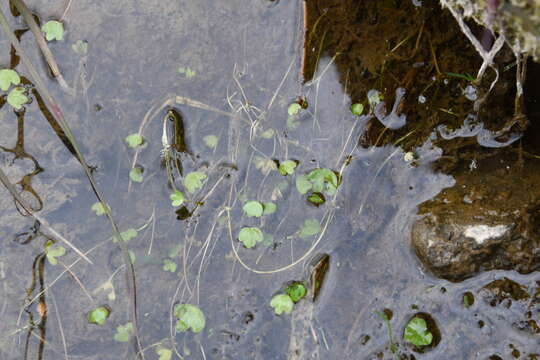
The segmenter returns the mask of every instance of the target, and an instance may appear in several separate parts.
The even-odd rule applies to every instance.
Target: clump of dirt
[[[305,78],[310,80],[316,70],[318,61],[323,54],[334,57],[340,76],[340,80],[353,102],[361,102],[368,108],[367,93],[370,89],[376,89],[381,93],[388,108],[394,102],[396,89],[400,87],[405,89],[405,97],[398,106],[398,112],[407,116],[406,125],[399,129],[390,131],[376,119],[372,119],[359,143],[365,147],[395,143],[400,139],[402,146],[407,150],[420,146],[432,133],[435,127],[442,124],[451,129],[459,128],[468,114],[473,114],[490,130],[523,131],[527,125],[526,120],[513,121],[516,111],[514,102],[515,84],[514,56],[510,48],[504,47],[495,60],[500,72],[499,80],[477,112],[474,101],[483,98],[495,77],[495,73],[488,71],[479,84],[473,81],[482,61],[450,13],[434,2],[425,2],[419,8],[409,1],[312,0],[307,2],[306,59]],[[477,142],[472,136],[455,143],[444,151],[448,154],[459,154],[461,149]],[[480,37],[484,29],[474,24],[468,25]],[[472,91],[472,97],[466,95]]]

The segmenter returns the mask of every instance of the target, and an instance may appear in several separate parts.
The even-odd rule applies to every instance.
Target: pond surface
[[[426,111],[402,119],[400,96],[410,93],[419,107],[417,91],[391,75],[385,78],[366,75],[365,83],[359,85],[358,64],[351,63],[351,78],[330,46],[303,59],[305,9],[301,1],[238,0],[218,1],[93,1],[73,1],[65,14],[65,40],[49,44],[71,89],[67,91],[50,78],[30,32],[24,32],[20,40],[64,113],[122,232],[134,228],[137,234],[127,242],[134,263],[140,341],[145,359],[158,359],[165,348],[172,351],[172,359],[483,359],[536,358],[538,338],[512,326],[527,304],[504,308],[491,305],[479,294],[483,286],[505,276],[531,289],[538,289],[538,274],[521,275],[511,271],[491,271],[455,284],[426,273],[411,249],[409,234],[419,205],[455,184],[454,177],[433,164],[455,155],[455,147],[445,153],[434,129],[439,120],[425,118],[423,126],[412,132]],[[0,166],[28,202],[50,226],[88,256],[90,264],[18,208],[7,189],[0,187],[0,235],[4,243],[0,252],[0,359],[136,359],[133,341],[119,342],[118,328],[132,321],[121,249],[112,239],[111,223],[91,210],[96,200],[81,166],[44,117],[35,96],[23,111],[15,112],[3,99],[0,111]],[[162,160],[163,119],[171,105],[182,116],[185,140],[191,154],[181,154],[183,174],[174,173],[174,186],[186,195],[182,206],[172,206],[170,196],[173,191]],[[275,315],[269,301],[290,281],[308,281],[310,264],[322,254],[329,254],[328,270],[315,303],[310,295],[296,304],[291,314]],[[298,178],[317,169],[331,169],[338,180],[337,191],[321,191],[326,202],[316,207],[298,189]],[[401,339],[406,325],[414,314],[427,314],[438,327],[437,341],[421,353]],[[181,303],[194,304],[203,311],[207,323],[201,333],[175,331],[174,306]],[[65,4],[29,0],[28,5],[44,21],[62,16]],[[274,213],[248,218],[242,208],[250,200],[277,205]],[[243,227],[260,228],[265,238],[250,249],[237,240]],[[87,323],[87,312],[103,304],[112,311],[104,326]],[[46,255],[49,239],[67,248],[54,265]],[[189,193],[183,181],[192,172],[204,173],[201,186]],[[4,35],[0,40],[2,67],[12,63],[9,43]],[[387,111],[367,101],[367,89],[379,90]],[[443,85],[432,98],[454,97],[460,85],[455,78],[445,94]],[[126,144],[125,136],[140,132],[145,143],[135,150]],[[21,18],[12,17],[5,3],[1,6],[13,29],[24,28]],[[290,159],[297,165],[291,174],[282,175],[277,167]],[[394,120],[408,123],[399,131],[378,132]],[[80,39],[88,42],[88,53],[76,53],[71,46]],[[349,109],[354,101],[365,105],[363,116],[353,115]],[[132,167],[142,168],[142,182],[129,181]],[[27,70],[21,63],[14,69],[28,79]],[[477,300],[464,307],[464,293]],[[384,1],[387,7],[413,6]],[[301,105],[297,112],[289,111],[295,102]],[[410,70],[401,65],[391,72]],[[368,67],[375,74],[373,56]]]

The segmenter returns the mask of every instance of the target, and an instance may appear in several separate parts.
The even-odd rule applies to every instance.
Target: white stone
[[[508,226],[502,225],[493,226],[483,225],[476,225],[472,226],[468,226],[464,232],[464,236],[472,238],[479,244],[483,244],[486,240],[499,237],[505,234],[508,230]]]

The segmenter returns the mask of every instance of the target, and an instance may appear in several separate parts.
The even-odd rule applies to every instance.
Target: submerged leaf
[[[125,139],[125,140],[129,147],[134,148],[141,145],[143,142],[143,138],[140,134],[136,133],[135,133],[128,135]]]
[[[260,202],[256,201],[249,201],[243,206],[243,210],[248,217],[261,217],[263,213],[263,206]]]
[[[306,175],[300,175],[296,177],[296,187],[297,189],[302,195],[307,193],[312,187],[312,183],[308,180]]]
[[[287,175],[292,175],[297,165],[297,164],[295,161],[291,160],[288,160],[281,162],[279,166],[279,170],[280,174],[284,176]]]
[[[169,259],[164,259],[163,264],[163,270],[166,271],[173,273],[176,272],[177,268],[177,264],[173,261]]]
[[[3,91],[7,91],[12,84],[16,85],[20,84],[20,78],[17,72],[11,69],[3,69],[1,70],[0,71],[0,89]]]
[[[184,185],[186,189],[189,193],[193,193],[197,190],[201,188],[203,184],[202,183],[207,177],[206,173],[196,171],[195,172],[191,172],[185,177],[184,181]]]
[[[138,233],[135,229],[131,228],[130,228],[125,231],[121,232],[120,235],[123,241],[126,242],[127,242],[138,235]],[[116,239],[113,241],[116,242]]]
[[[164,348],[158,348],[157,350],[156,348],[156,353],[159,357],[159,359],[157,360],[171,360],[172,356],[172,352],[170,349]]]
[[[77,40],[76,42],[72,44],[72,50],[76,53],[80,55],[84,55],[87,54],[88,50],[88,42],[84,40]]]
[[[64,28],[62,23],[57,21],[52,20],[45,23],[41,28],[45,35],[46,40],[49,41],[56,40],[60,41],[63,40],[64,32]]]
[[[133,325],[130,321],[124,325],[119,325],[117,328],[116,333],[114,336],[114,340],[118,342],[128,342],[131,334],[133,331]]]
[[[26,89],[22,87],[15,87],[9,92],[7,97],[7,101],[11,106],[17,110],[20,110],[24,104],[28,103],[29,99],[26,95]]]
[[[143,169],[137,166],[131,169],[129,173],[129,176],[132,181],[140,183],[143,181],[143,175],[142,177]]]
[[[205,318],[204,314],[197,306],[189,304],[179,304],[174,308],[174,313],[177,319],[176,327],[177,331],[182,332],[186,331],[190,329],[195,333],[199,333],[204,329],[205,325]]]
[[[306,219],[300,230],[299,236],[304,239],[305,238],[318,234],[321,230],[321,228],[320,224],[317,220],[313,219]]]
[[[97,216],[100,216],[106,213],[106,209],[102,202],[97,202],[92,205],[91,210],[94,211]]]
[[[263,209],[263,214],[266,215],[270,215],[274,213],[277,209],[277,205],[271,202],[265,202],[263,205],[264,211]]]
[[[217,136],[213,135],[208,135],[203,137],[203,140],[206,146],[212,149],[216,148],[217,144],[218,144],[218,140]]]
[[[279,294],[274,296],[271,300],[270,305],[273,309],[274,307],[275,314],[279,315],[283,313],[285,314],[289,314],[293,311],[294,303],[290,296],[286,294]]]
[[[93,310],[88,313],[87,318],[88,322],[94,324],[100,325],[104,325],[106,321],[110,314],[110,310],[108,308],[104,306],[100,306]]]
[[[415,345],[417,347],[430,345],[433,339],[433,335],[428,331],[426,321],[419,317],[413,317],[406,326],[404,336],[404,340]]]
[[[241,241],[246,248],[250,248],[254,247],[257,243],[262,242],[264,238],[264,236],[262,232],[259,228],[255,227],[245,227],[240,230],[238,237],[239,241]]]

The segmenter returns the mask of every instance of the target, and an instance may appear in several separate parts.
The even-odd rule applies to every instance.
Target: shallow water
[[[158,359],[157,349],[174,349],[173,358],[214,359],[306,359],[391,358],[390,341],[398,343],[400,353],[428,359],[486,359],[495,354],[507,359],[516,347],[524,357],[537,351],[537,338],[511,325],[521,317],[526,304],[517,302],[509,309],[489,305],[478,292],[492,280],[506,276],[534,291],[536,276],[495,270],[456,284],[425,274],[410,247],[410,229],[419,205],[455,183],[452,176],[433,171],[432,166],[444,153],[435,141],[424,137],[414,149],[399,147],[411,136],[406,132],[383,146],[357,147],[358,140],[375,117],[351,115],[351,100],[333,56],[323,53],[311,82],[301,83],[302,2],[292,1],[183,1],[141,2],[124,0],[112,2],[73,1],[66,17],[66,40],[50,45],[69,84],[76,89],[76,96],[63,92],[52,79],[47,84],[61,106],[89,163],[97,168],[94,175],[122,231],[135,227],[139,234],[127,244],[135,257],[140,336],[146,359]],[[33,204],[44,203],[40,215],[92,260],[93,264],[84,262],[69,248],[55,266],[46,261],[43,254],[47,231],[23,245],[21,233],[31,232],[32,219],[20,215],[6,189],[0,188],[0,236],[5,240],[0,255],[0,359],[134,359],[132,344],[114,341],[115,329],[130,320],[122,257],[106,219],[90,210],[96,200],[80,165],[45,122],[34,99],[19,120],[7,103],[0,109],[0,146],[14,148],[17,132],[24,124],[24,150],[44,169],[30,180],[36,196],[24,190],[23,197]],[[153,113],[143,133],[146,144],[136,161],[144,170],[142,183],[130,183],[128,175],[136,152],[125,144],[124,137],[137,131],[148,111],[175,97],[185,104],[174,105],[184,118],[187,140],[196,158],[184,161],[184,173],[199,170],[208,175],[201,190],[187,195],[186,206],[194,214],[186,220],[179,220],[168,198],[171,193],[160,158],[162,122],[166,109]],[[330,254],[330,268],[317,302],[301,301],[290,315],[275,316],[269,302],[288,280],[304,280],[309,261],[319,253]],[[337,193],[319,207],[311,206],[296,189],[295,178],[316,168],[330,168],[342,176]],[[431,314],[441,333],[440,344],[422,354],[414,353],[400,338],[410,316],[420,312]],[[198,304],[207,318],[203,333],[175,333],[172,309],[178,303]],[[32,161],[2,150],[0,165],[14,184],[35,169]],[[244,249],[236,238],[242,226],[257,226],[274,238]],[[258,219],[244,217],[242,207],[247,199],[277,204],[277,212]],[[86,313],[104,303],[113,310],[104,327],[86,323]],[[21,39],[35,65],[45,75],[45,68],[28,31]],[[299,236],[300,226],[312,218],[321,224],[321,231],[304,239]],[[28,5],[46,20],[63,11],[34,1]],[[297,160],[295,175],[282,176],[275,169],[275,161]],[[301,96],[309,106],[288,121],[287,108]],[[393,340],[377,311],[391,309]],[[89,54],[80,56],[70,48],[80,39],[88,41]],[[473,292],[476,301],[470,308],[463,307],[463,293]],[[207,147],[202,139],[210,134],[219,138],[215,149]],[[7,65],[9,46],[2,37],[2,61]],[[178,265],[174,273],[163,270],[165,259]],[[47,315],[40,314],[39,302],[46,304]],[[27,70],[20,64],[15,70],[25,76]],[[415,156],[411,163],[405,155],[413,149]],[[389,98],[387,112],[396,107]],[[34,276],[37,287],[28,292]],[[11,18],[12,27],[22,26]],[[45,288],[45,298],[36,296]],[[261,135],[272,128],[272,136]]]

